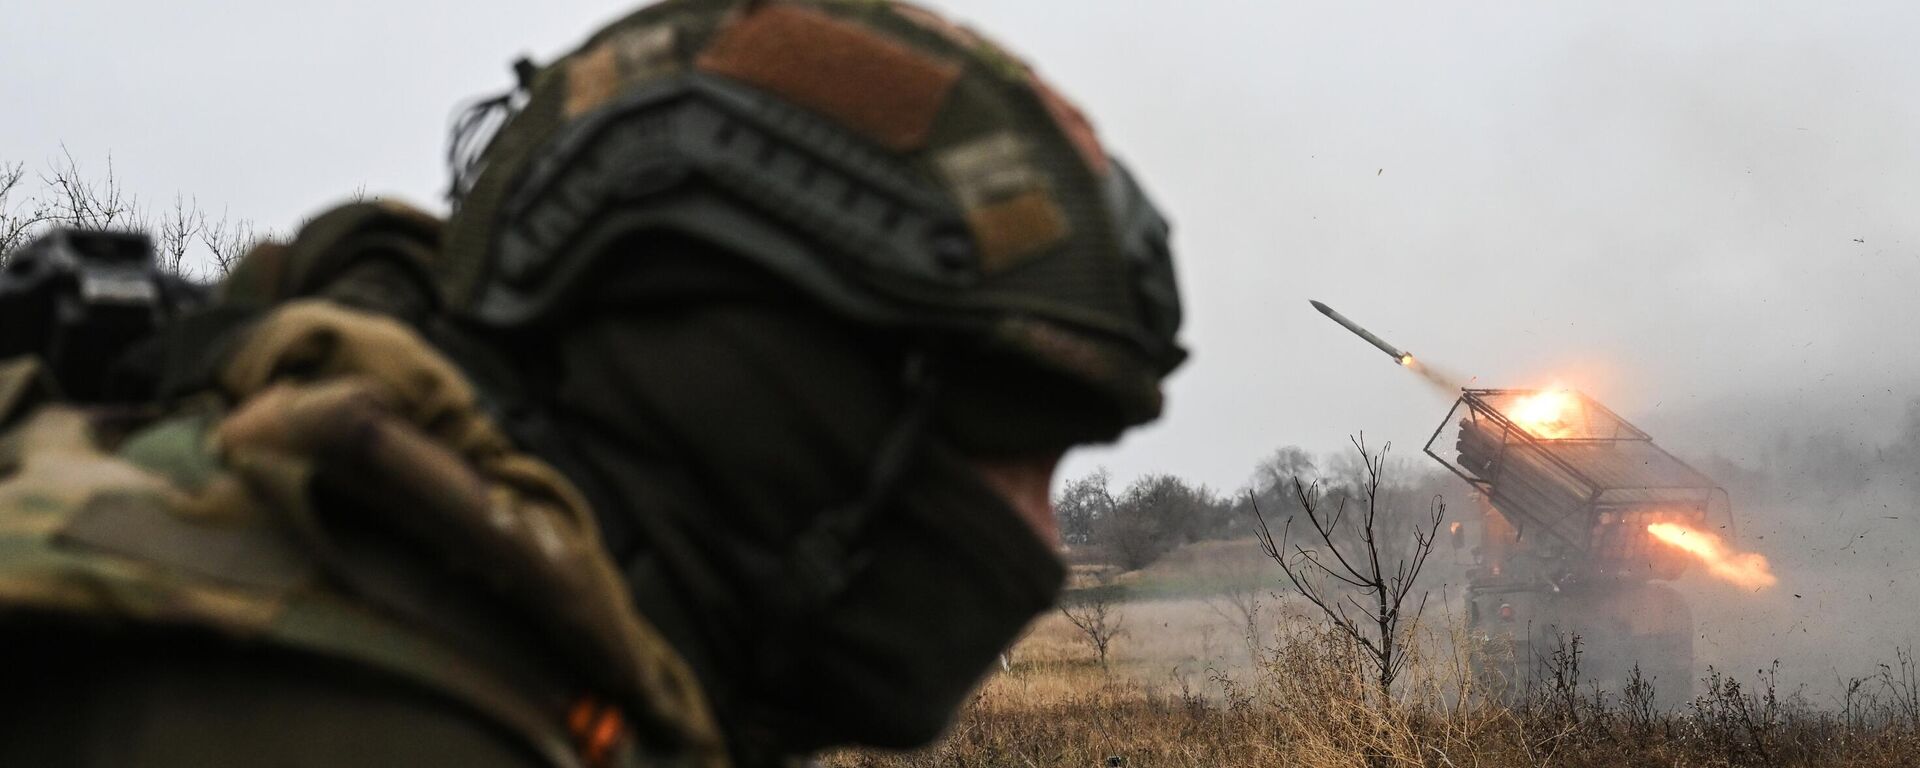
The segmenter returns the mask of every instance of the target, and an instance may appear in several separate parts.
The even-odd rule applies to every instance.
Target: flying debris
[[[1411,354],[1397,348],[1365,329],[1335,310],[1316,300],[1309,300],[1315,309],[1392,357],[1399,365],[1412,367],[1414,359]]]

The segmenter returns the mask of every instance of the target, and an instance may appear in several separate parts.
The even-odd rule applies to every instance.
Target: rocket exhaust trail
[[[1412,354],[1394,346],[1330,307],[1316,300],[1310,300],[1310,304],[1318,311],[1388,355],[1400,365],[1414,371],[1445,394],[1453,395],[1462,387],[1457,377],[1445,374],[1415,359]]]

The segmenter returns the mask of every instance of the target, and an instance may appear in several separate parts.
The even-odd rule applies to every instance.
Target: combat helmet
[[[521,62],[521,88],[472,111],[457,125],[449,160],[455,179],[442,275],[452,307],[482,324],[510,328],[546,323],[609,258],[644,258],[644,254],[609,253],[608,244],[650,230],[698,238],[750,259],[845,315],[874,324],[955,332],[1058,375],[1114,416],[1112,432],[1156,418],[1162,407],[1160,380],[1186,356],[1174,338],[1182,315],[1167,243],[1168,225],[1123,166],[1106,153],[1085,117],[1022,62],[984,38],[917,6],[881,0],[668,0],[618,20],[560,59],[540,68]]]

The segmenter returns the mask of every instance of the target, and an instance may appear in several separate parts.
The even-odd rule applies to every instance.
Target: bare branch
[[[165,215],[160,224],[157,246],[161,269],[170,273],[184,275],[186,267],[186,257],[204,227],[204,217],[199,213],[197,199],[190,203],[182,196],[176,192],[172,208]]]
[[[22,245],[51,220],[51,214],[44,202],[36,198],[21,199],[23,182],[27,175],[23,163],[8,164],[0,163],[0,265],[4,265],[9,254]]]
[[[60,159],[51,164],[41,176],[42,181],[54,195],[47,203],[50,221],[66,226],[84,229],[106,229],[133,225],[138,216],[137,199],[125,190],[116,176],[111,155],[107,158],[105,173],[97,179],[89,178],[71,152],[63,144]]]
[[[1358,501],[1362,502],[1356,540],[1342,533],[1348,495],[1341,491],[1332,514],[1323,512],[1327,500],[1317,481],[1310,486],[1297,475],[1292,478],[1293,493],[1317,540],[1312,547],[1290,541],[1292,518],[1287,519],[1277,540],[1261,512],[1256,494],[1248,492],[1261,551],[1279,566],[1290,585],[1321,611],[1327,621],[1367,654],[1375,671],[1381,701],[1391,700],[1394,681],[1407,666],[1406,635],[1424,612],[1429,594],[1422,592],[1411,614],[1404,610],[1436,541],[1446,505],[1437,495],[1429,505],[1428,518],[1410,531],[1412,551],[1395,556],[1381,550],[1400,535],[1390,535],[1385,514],[1391,514],[1393,486],[1387,482],[1387,460],[1390,444],[1373,454],[1361,435],[1350,439],[1360,460]],[[1324,590],[1327,581],[1353,590],[1345,595],[1331,595]],[[1365,626],[1348,611],[1349,606],[1369,618]]]
[[[1090,598],[1072,605],[1063,602],[1058,608],[1069,622],[1079,630],[1083,638],[1095,652],[1102,670],[1109,670],[1109,653],[1112,642],[1124,633],[1124,617],[1117,610],[1112,598],[1101,584]]]
[[[231,220],[224,210],[218,221],[210,221],[202,212],[198,218],[198,235],[201,243],[209,253],[212,270],[222,278],[231,272],[245,254],[266,237],[258,233],[250,220]]]

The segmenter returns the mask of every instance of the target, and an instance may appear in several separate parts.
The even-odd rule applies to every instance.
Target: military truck
[[[1591,398],[1570,389],[1464,389],[1424,451],[1474,487],[1479,517],[1468,586],[1468,624],[1477,642],[1476,663],[1482,673],[1514,695],[1540,683],[1579,638],[1581,678],[1622,692],[1636,666],[1661,706],[1676,706],[1691,697],[1694,633],[1691,612],[1683,597],[1667,585],[1694,564],[1686,552],[1658,541],[1648,528],[1663,523],[1698,531],[1732,527],[1731,505],[1724,489],[1653,442],[1649,435]],[[1456,547],[1473,532],[1454,527]]]

